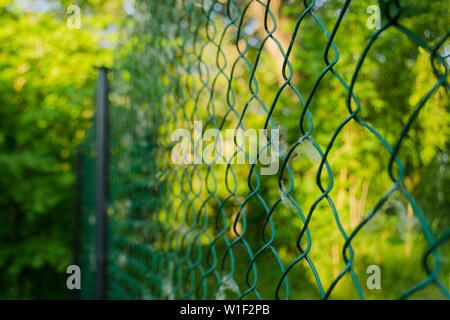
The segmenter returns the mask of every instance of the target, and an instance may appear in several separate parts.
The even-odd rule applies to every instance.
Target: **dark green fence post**
[[[108,168],[109,146],[109,109],[108,92],[109,92],[107,75],[108,69],[104,67],[98,67],[97,94],[96,134],[96,147],[97,151],[96,164],[96,235],[95,239],[96,251],[95,299],[105,299],[107,290],[107,215],[108,193]]]
[[[80,260],[81,238],[81,226],[82,204],[82,176],[81,172],[82,168],[81,159],[81,150],[79,145],[76,150],[75,159],[75,169],[76,173],[75,190],[74,220],[73,221],[73,261],[74,265],[80,266]],[[78,299],[79,295],[78,290],[73,290],[74,293],[73,296],[74,299]]]

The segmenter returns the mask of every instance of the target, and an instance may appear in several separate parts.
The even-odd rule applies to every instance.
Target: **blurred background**
[[[0,0],[0,289],[0,299],[60,299],[73,297],[66,287],[66,269],[73,261],[73,221],[75,186],[75,149],[84,138],[94,116],[96,66],[116,67],[113,102],[137,117],[148,110],[146,129],[155,124],[150,121],[165,111],[178,108],[176,101],[158,99],[168,94],[150,88],[151,73],[141,71],[167,67],[169,76],[176,73],[173,61],[182,34],[170,33],[179,22],[169,21],[159,29],[150,23],[152,1],[112,0],[65,1],[61,0]],[[414,107],[436,82],[429,53],[396,29],[388,29],[376,42],[364,64],[355,89],[362,106],[360,117],[375,127],[393,146]],[[450,173],[448,161],[449,99],[448,90],[441,86],[430,98],[408,133],[399,154],[405,169],[404,185],[418,203],[435,237],[444,233],[450,227],[449,212]],[[427,244],[414,210],[402,194],[394,193],[376,216],[354,242],[356,272],[363,276],[368,265],[381,265],[383,274],[381,291],[364,290],[368,298],[394,298],[427,276],[420,261]],[[353,122],[339,136],[329,157],[335,179],[331,193],[345,230],[350,233],[392,184],[387,173],[389,154],[368,132]],[[327,39],[317,23],[309,16],[300,30],[290,57],[295,85],[306,98],[324,67],[323,54]],[[349,83],[360,55],[375,30],[367,25],[368,7],[380,2],[367,0],[352,3],[335,39],[339,52],[338,73]],[[344,241],[337,228],[329,206],[320,204],[310,225],[315,243],[310,256],[316,263],[320,275],[327,287],[343,268],[341,252]],[[324,149],[337,126],[346,118],[346,92],[337,78],[329,76],[323,80],[310,107],[314,120],[314,140]],[[402,22],[424,42],[431,46],[448,32],[449,1],[439,0],[430,2],[406,1]],[[274,245],[286,265],[298,256],[294,243],[302,224],[290,202],[285,202],[273,213],[278,231]],[[280,96],[272,119],[282,133],[282,147],[286,153],[299,137],[298,124],[301,112],[298,96],[286,89]],[[283,79],[281,72],[283,58],[272,44],[267,44],[255,76],[258,82],[260,99],[269,107]],[[305,208],[309,208],[321,194],[315,183],[318,163],[300,155],[290,163],[296,183],[290,195]],[[277,0],[270,4],[279,24],[275,35],[286,50],[298,17],[304,9],[302,1]],[[256,5],[251,7],[244,24],[249,46],[246,56],[253,62],[264,35],[264,12]],[[290,276],[292,298],[305,299],[320,298],[311,273],[307,266],[299,265]],[[256,263],[262,271],[258,287],[264,298],[270,298],[281,274],[273,258],[263,257]],[[316,1],[315,11],[330,33],[344,1]],[[244,65],[237,67],[235,82],[236,103],[240,111],[249,95],[249,73]],[[277,177],[263,177],[260,192],[271,205],[280,197]],[[439,247],[442,266],[439,278],[447,288],[450,284],[449,240]],[[261,128],[265,118],[260,105],[249,106],[250,116],[243,120],[247,128]],[[260,227],[265,214],[261,203],[248,203],[248,225]],[[247,191],[248,166],[236,168],[238,196],[245,198]],[[152,33],[167,31],[166,52],[151,53]],[[224,1],[216,1],[214,12],[217,29],[222,30],[228,23]],[[225,37],[222,49],[230,61],[238,56],[233,32]],[[112,214],[123,215],[132,193],[117,196],[111,206]],[[334,298],[356,298],[350,279],[345,279],[337,289]],[[228,109],[224,89],[216,92],[216,116],[223,116]],[[430,286],[416,294],[415,298],[443,298],[436,286]],[[259,228],[249,228],[246,235],[252,247],[260,248]],[[140,160],[138,154],[115,163],[130,168]],[[171,213],[182,202],[169,195],[166,201],[174,206],[161,209]],[[128,126],[126,132],[135,140],[142,136],[136,127]],[[444,57],[450,55],[450,45],[447,39],[438,53]],[[228,192],[224,186],[219,186],[216,195],[223,200]],[[232,217],[239,205],[231,202],[226,209]],[[200,83],[199,79],[187,80],[180,77],[180,84]],[[236,248],[236,255],[248,265],[247,257]],[[133,212],[145,216],[149,209],[145,207]],[[214,65],[215,56],[206,54],[205,60]],[[228,122],[225,128],[235,128],[236,119]],[[238,9],[242,11],[245,1],[235,1]],[[199,102],[207,103],[208,95],[200,95]],[[158,132],[166,133],[165,140],[171,140],[166,127]],[[223,167],[215,167],[223,182]],[[80,8],[80,22],[75,19],[76,7]],[[217,204],[208,204],[209,211],[217,210]],[[118,176],[127,177],[127,172],[118,170]],[[244,286],[244,278],[235,281]],[[159,298],[168,298],[162,294],[154,293]],[[186,110],[194,110],[188,102]]]
[[[95,83],[97,71],[94,67],[100,65],[111,66],[118,25],[127,14],[121,1],[80,1],[26,0],[8,1],[0,0],[0,36],[1,40],[0,59],[1,122],[0,127],[0,206],[1,210],[0,221],[0,298],[67,298],[71,296],[65,284],[67,266],[73,262],[72,235],[74,191],[74,148],[78,145],[91,121],[94,111]],[[79,30],[68,21],[74,12],[67,12],[67,7],[75,4],[81,8],[81,25]]]

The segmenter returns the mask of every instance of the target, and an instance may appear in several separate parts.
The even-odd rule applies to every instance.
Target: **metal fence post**
[[[108,193],[108,168],[109,146],[109,114],[108,110],[109,106],[108,95],[109,90],[107,77],[108,69],[104,67],[98,67],[97,94],[96,135],[96,146],[97,150],[96,165],[96,235],[95,239],[96,249],[96,264],[95,287],[95,299],[105,299],[107,288],[107,215]]]
[[[79,145],[76,150],[75,159],[76,176],[75,187],[75,197],[73,229],[73,264],[79,266],[80,264],[80,259],[81,237],[81,229],[82,201],[82,176],[81,172],[82,168],[81,161],[81,151]],[[78,290],[74,290],[73,298],[78,300],[79,296]]]

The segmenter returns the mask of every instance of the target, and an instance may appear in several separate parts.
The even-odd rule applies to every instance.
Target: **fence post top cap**
[[[111,69],[105,66],[95,66],[95,68],[99,70],[110,71]]]

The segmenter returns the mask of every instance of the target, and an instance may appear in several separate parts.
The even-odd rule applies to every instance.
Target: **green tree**
[[[72,1],[49,1],[53,6],[45,10],[44,6],[33,7],[33,2],[28,2],[29,7],[18,7],[15,1],[0,0],[0,40],[2,44],[0,50],[0,203],[0,240],[2,244],[0,251],[0,298],[57,298],[68,297],[69,292],[65,287],[66,269],[72,262],[72,234],[74,167],[74,149],[82,138],[86,129],[90,124],[93,113],[93,103],[96,74],[95,65],[111,65],[112,53],[107,41],[114,41],[114,34],[110,32],[114,13],[120,13],[120,2],[112,7],[105,1],[80,1],[81,15],[81,29],[69,29],[66,23],[68,16],[66,9]]]

